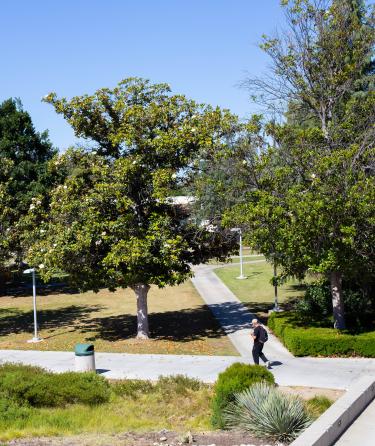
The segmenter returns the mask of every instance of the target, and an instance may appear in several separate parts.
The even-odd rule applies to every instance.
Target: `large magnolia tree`
[[[43,211],[43,200],[36,201],[28,220],[36,230],[30,235],[38,240],[29,251],[29,262],[38,267],[44,278],[49,278],[57,268],[69,272],[70,280],[84,290],[91,289],[96,291],[103,287],[113,290],[118,287],[131,287],[135,292],[137,304],[138,338],[149,338],[147,294],[151,285],[163,286],[179,284],[191,276],[191,264],[204,262],[213,257],[224,258],[234,248],[232,238],[222,231],[211,232],[189,220],[188,211],[173,204],[170,195],[180,184],[195,155],[204,147],[208,150],[223,143],[223,138],[236,124],[236,119],[227,112],[199,105],[181,95],[172,95],[167,85],[152,85],[146,80],[131,78],[123,81],[113,90],[101,89],[91,96],[76,97],[71,100],[57,99],[54,93],[45,98],[69,121],[77,135],[95,143],[91,151],[71,150],[58,157],[50,164],[51,169],[66,171],[66,180],[51,192],[49,213]]]

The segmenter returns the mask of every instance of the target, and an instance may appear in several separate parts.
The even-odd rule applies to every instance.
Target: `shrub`
[[[69,372],[60,374],[53,374],[37,367],[9,364],[0,366],[0,393],[20,405],[26,404],[35,407],[61,407],[67,404],[79,403],[91,405],[104,403],[108,401],[110,396],[110,388],[108,382],[102,377],[92,373],[88,373],[78,374],[73,372]]]
[[[306,406],[307,410],[311,417],[315,419],[317,418],[329,408],[333,403],[334,402],[325,396],[314,396],[316,397],[310,399],[306,402]]]
[[[0,396],[0,427],[3,423],[4,428],[9,422],[13,422],[16,420],[26,420],[30,416],[31,410],[30,408],[18,405],[12,400]]]
[[[224,414],[225,426],[229,428],[239,428],[250,432],[260,438],[267,438],[277,441],[288,442],[294,439],[305,429],[310,425],[312,421],[306,409],[304,402],[296,396],[286,395],[282,393],[276,388],[264,383],[257,383],[240,393],[236,393],[234,401],[230,403]]]
[[[204,384],[197,379],[192,378],[182,375],[177,375],[173,376],[160,376],[156,385],[156,389],[162,393],[168,395],[178,394],[179,395],[186,395],[190,391],[196,391],[200,389]]]
[[[333,328],[311,327],[305,325],[305,321],[295,312],[287,312],[279,314],[273,313],[268,320],[268,326],[283,342],[288,349],[296,356],[354,356],[375,357],[375,331],[354,335],[347,332],[341,332]]]
[[[255,383],[260,382],[265,382],[270,384],[274,384],[274,378],[271,372],[259,365],[251,365],[240,363],[234,363],[223,372],[219,374],[219,376],[214,388],[214,395],[212,403],[212,416],[211,421],[213,426],[217,428],[224,428],[223,411],[230,402],[234,401],[234,395],[248,388]]]
[[[136,380],[125,380],[121,381],[112,383],[111,387],[115,394],[124,397],[130,397],[134,399],[138,398],[140,394],[146,394],[151,392],[155,389],[153,385],[150,381]]]

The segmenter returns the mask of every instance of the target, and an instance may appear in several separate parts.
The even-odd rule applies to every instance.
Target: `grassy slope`
[[[166,287],[165,289],[151,288],[149,295],[149,317],[152,339],[148,341],[139,341],[134,338],[136,330],[135,298],[131,289],[119,290],[114,293],[104,290],[96,294],[92,292],[81,294],[58,293],[37,297],[40,334],[44,341],[37,344],[27,344],[26,340],[32,337],[33,327],[32,300],[29,289],[24,295],[12,296],[0,296],[0,349],[72,350],[77,342],[94,342],[97,351],[138,353],[181,354],[231,355],[238,354],[190,282],[189,281],[177,287]]]

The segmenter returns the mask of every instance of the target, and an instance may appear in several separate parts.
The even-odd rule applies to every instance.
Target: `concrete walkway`
[[[207,265],[201,265],[193,268],[194,272],[194,278],[192,278],[192,282],[200,295],[206,303],[242,357],[252,357],[251,351],[253,342],[250,333],[251,320],[257,316],[248,311],[246,307],[240,301],[218,277],[214,272],[217,266]],[[293,356],[281,343],[275,336],[269,333],[269,339],[265,345],[264,350],[270,358],[279,361],[293,358]],[[264,260],[245,262],[248,263],[257,263],[264,262]]]
[[[214,382],[220,372],[233,363],[239,361],[252,364],[251,349],[252,341],[249,336],[249,324],[253,316],[220,280],[212,270],[217,267],[203,265],[195,268],[194,285],[221,324],[241,356],[201,356],[179,355],[154,355],[103,353],[96,353],[96,368],[106,377],[114,379],[124,378],[155,379],[162,375],[182,374],[208,382]],[[265,345],[265,353],[273,363],[272,371],[278,384],[285,386],[302,386],[341,389],[347,389],[362,375],[375,375],[375,359],[353,358],[294,358],[273,335]],[[56,372],[74,370],[74,354],[70,352],[55,352],[0,350],[0,362],[19,362],[41,366]]]

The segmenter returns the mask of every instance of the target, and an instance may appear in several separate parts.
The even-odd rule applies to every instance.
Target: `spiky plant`
[[[224,420],[227,428],[239,428],[250,432],[260,438],[267,438],[278,441],[285,442],[289,442],[295,438],[310,425],[312,421],[308,413],[302,400],[296,396],[286,395],[281,392],[276,388],[263,383],[257,383],[240,393],[235,394],[235,398],[234,402],[230,403],[224,413]]]

